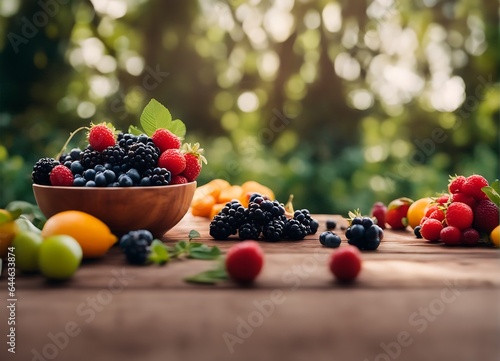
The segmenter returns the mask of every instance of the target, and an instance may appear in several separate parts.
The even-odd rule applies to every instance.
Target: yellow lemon
[[[495,228],[494,228],[490,234],[490,239],[494,246],[498,248],[499,246],[500,248],[500,225],[499,225]]]
[[[83,258],[93,258],[102,257],[117,240],[116,236],[112,234],[108,226],[97,218],[89,214],[79,211],[72,210],[61,212],[50,217],[45,224],[42,230],[42,237],[45,238],[55,235],[68,235],[76,239],[82,248]]]
[[[433,200],[429,197],[425,197],[417,200],[410,205],[407,212],[407,216],[408,224],[413,228],[417,227],[420,223],[421,220],[424,216],[427,208]]]

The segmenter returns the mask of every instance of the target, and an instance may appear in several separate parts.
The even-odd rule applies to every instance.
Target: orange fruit
[[[224,203],[229,202],[234,199],[240,199],[242,192],[242,187],[238,185],[234,185],[229,187],[222,189],[218,198],[217,203]]]
[[[408,225],[409,225],[413,228],[417,227],[420,223],[421,219],[425,216],[427,209],[433,200],[429,197],[418,199],[418,200],[412,203],[408,209],[407,214]]]
[[[205,196],[192,201],[191,206],[191,212],[193,216],[209,217],[213,206],[215,205],[215,199],[212,195],[207,195]]]
[[[241,185],[242,193],[239,199],[241,203],[244,207],[247,207],[249,198],[253,193],[258,193],[269,198],[274,201],[275,195],[273,191],[268,187],[261,184],[255,181],[247,181]]]
[[[498,248],[500,247],[500,225],[499,225],[495,228],[494,228],[490,234],[490,239],[494,246]]]
[[[41,235],[44,239],[50,236],[57,235],[68,235],[76,239],[82,248],[83,258],[95,258],[102,257],[117,240],[117,237],[112,233],[107,225],[97,218],[84,212],[73,210],[69,210],[58,213],[49,218],[43,227]]]
[[[218,204],[214,204],[210,213],[210,214],[209,218],[212,219],[220,212],[225,205],[227,203],[216,203]]]

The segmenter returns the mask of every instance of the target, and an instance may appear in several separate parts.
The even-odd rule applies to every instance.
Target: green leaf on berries
[[[191,246],[190,251],[188,256],[189,258],[207,260],[213,260],[218,258],[221,254],[221,252],[219,248],[215,246],[211,247],[208,246],[204,244],[195,247]]]
[[[489,186],[491,187],[498,193],[500,194],[500,180],[498,179],[497,179]]]
[[[498,181],[497,179],[491,186],[487,186],[480,189],[486,194],[490,201],[491,201],[499,207],[500,207],[500,192],[495,188],[498,188]]]
[[[138,136],[142,134],[145,134],[145,132],[138,127],[131,125],[130,125],[128,130],[128,134],[129,133],[133,135]]]
[[[174,119],[176,120],[171,121],[169,126],[163,127],[167,129],[177,136],[182,139],[185,137],[186,131],[186,127],[184,123],[180,120],[178,119]]]
[[[156,239],[154,239],[150,247],[150,254],[148,257],[148,261],[160,265],[164,264],[168,262],[170,258],[167,248],[160,240]]]
[[[168,109],[156,100],[155,99],[151,99],[144,109],[141,115],[140,119],[140,123],[147,135],[150,136],[159,128],[164,128],[168,129],[168,127],[172,121],[172,117]]]
[[[187,282],[205,284],[214,284],[221,281],[228,279],[228,275],[223,265],[219,265],[217,268],[202,272],[198,274],[191,276],[185,278],[184,280]]]

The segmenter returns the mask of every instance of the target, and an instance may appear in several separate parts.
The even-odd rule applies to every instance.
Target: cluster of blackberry
[[[56,165],[62,164],[69,168],[74,176],[73,185],[83,187],[119,187],[142,186],[158,186],[170,184],[171,174],[167,169],[156,166],[161,152],[151,138],[145,135],[135,136],[131,134],[120,133],[117,140],[117,144],[106,148],[101,152],[94,150],[90,145],[82,151],[76,148],[64,154],[57,160],[50,158],[42,158],[35,164],[32,175],[33,182],[37,184],[50,185],[49,174]]]
[[[210,223],[209,232],[212,237],[219,240],[224,240],[228,238],[232,235],[238,235],[240,239],[258,239],[262,236],[263,240],[274,242],[284,239],[297,240],[301,240],[307,235],[316,233],[319,225],[317,221],[311,217],[309,211],[305,209],[295,211],[293,218],[288,219],[285,215],[285,209],[283,205],[277,201],[272,201],[256,193],[250,197],[247,209],[239,201],[234,200],[226,204]]]
[[[149,231],[145,230],[139,230],[135,231],[131,231],[121,237],[119,243],[121,248],[124,252],[127,259],[128,263],[138,265],[143,265],[147,262],[150,251],[150,247],[152,243],[153,239],[153,235]]]

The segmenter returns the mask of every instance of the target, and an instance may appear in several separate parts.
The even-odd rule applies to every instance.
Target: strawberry
[[[471,208],[467,204],[459,202],[456,202],[449,204],[446,210],[446,217],[445,219],[448,226],[454,226],[461,230],[463,230],[471,227],[473,220],[473,212]]]
[[[167,149],[166,151],[162,152],[159,158],[158,163],[158,167],[162,168],[166,168],[167,170],[171,172],[172,177],[179,174],[183,172],[186,167],[186,161],[184,156],[179,149]]]
[[[407,213],[408,209],[413,202],[414,201],[408,198],[403,197],[394,200],[389,203],[388,208],[386,215],[386,223],[394,229],[405,229],[407,225]]]
[[[462,187],[462,192],[469,195],[473,197],[477,200],[487,199],[487,195],[483,192],[481,188],[488,186],[488,182],[485,178],[480,175],[472,175],[467,177]]]
[[[465,246],[476,246],[479,242],[480,236],[477,230],[473,228],[469,228],[463,231],[462,230],[461,240],[461,244]]]
[[[451,202],[459,202],[467,204],[469,207],[474,208],[476,204],[476,202],[475,198],[471,196],[461,192],[459,193],[452,194]]]
[[[116,140],[114,130],[108,127],[106,123],[102,123],[95,125],[91,125],[88,135],[88,141],[91,147],[96,151],[101,152],[108,147],[116,145]]]
[[[49,176],[50,178],[50,184],[53,186],[72,186],[73,184],[74,177],[70,169],[63,165],[56,165],[51,171]]]
[[[183,184],[188,183],[188,182],[187,178],[181,175],[177,175],[173,176],[169,184],[171,185],[176,184]]]
[[[443,242],[446,245],[451,246],[455,246],[460,244],[462,236],[462,234],[461,230],[456,227],[452,226],[448,226],[443,228],[440,232],[440,238]]]
[[[376,202],[373,206],[371,212],[371,216],[376,218],[377,222],[377,225],[383,229],[385,229],[385,220],[387,211],[387,207],[381,202]]]
[[[329,262],[329,267],[331,271],[338,281],[343,282],[348,282],[352,281],[357,277],[361,270],[362,266],[361,252],[359,251],[357,247],[349,245],[349,246],[340,248],[332,253]]]
[[[448,185],[448,189],[451,195],[452,194],[456,194],[461,192],[462,191],[462,187],[466,180],[466,177],[462,176],[457,176],[457,175],[453,177],[450,176],[450,180]]]
[[[439,241],[440,237],[440,233],[443,228],[443,226],[441,222],[435,219],[428,219],[422,224],[422,228],[420,230],[422,237],[431,242]]]
[[[192,182],[197,178],[201,171],[203,162],[206,163],[206,158],[202,155],[204,150],[200,146],[198,142],[193,145],[187,143],[183,146],[184,156],[186,161],[186,165],[185,169],[182,173],[183,176],[187,178],[188,182]]]
[[[474,209],[474,218],[473,220],[474,228],[480,232],[485,232],[489,234],[495,227],[499,225],[499,209],[497,205],[491,201],[487,199],[488,200],[482,200],[478,202]]]
[[[151,137],[155,145],[159,148],[161,153],[168,149],[179,149],[181,146],[181,139],[174,134],[170,131],[166,129],[160,128],[155,131]]]
[[[264,253],[258,242],[249,240],[251,241],[244,241],[236,244],[229,249],[226,256],[225,263],[226,271],[231,278],[237,282],[244,283],[250,283],[258,276],[263,266],[264,260]]]

